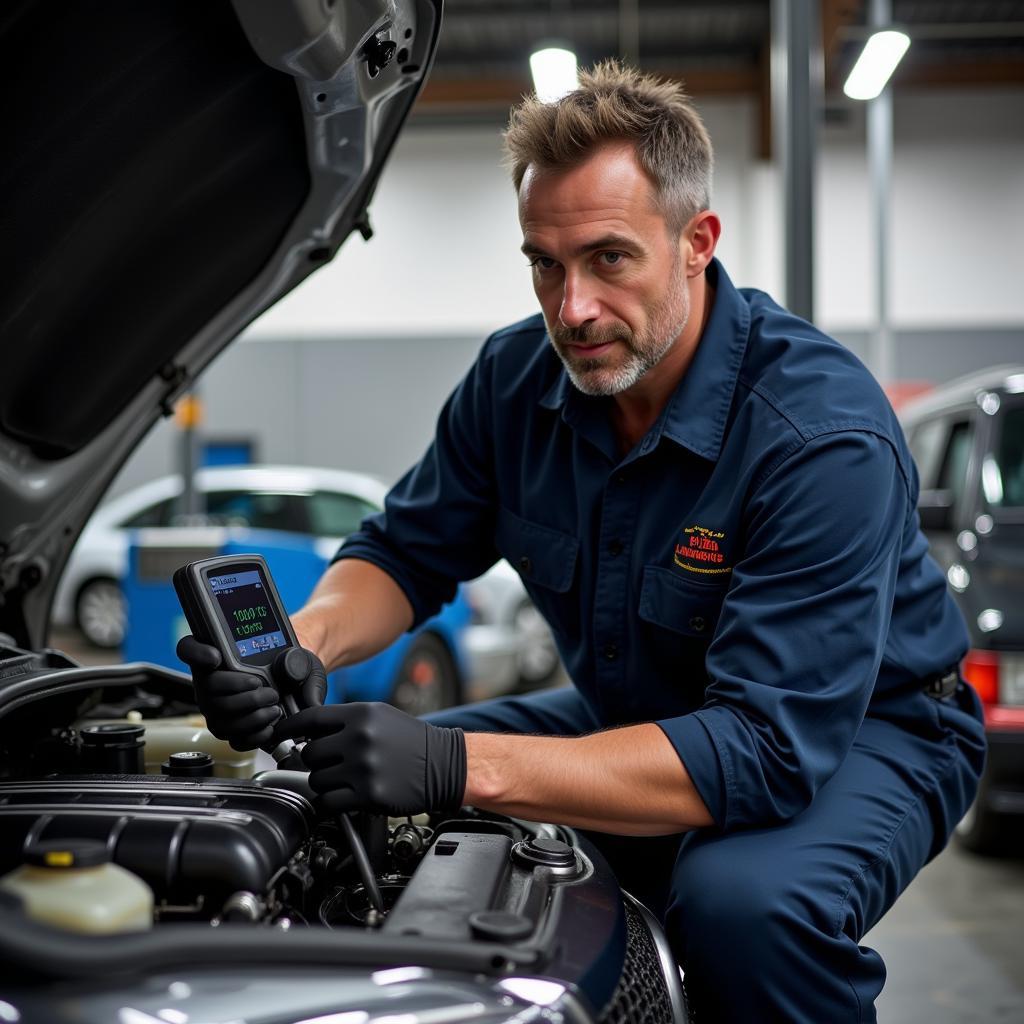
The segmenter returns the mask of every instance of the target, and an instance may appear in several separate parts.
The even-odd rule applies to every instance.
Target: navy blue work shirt
[[[803,808],[844,759],[866,713],[885,714],[903,692],[920,693],[920,680],[957,662],[967,650],[967,632],[918,526],[916,472],[891,406],[873,378],[851,353],[760,291],[735,288],[717,260],[706,271],[714,292],[713,308],[690,366],[655,425],[624,458],[618,451],[609,413],[612,398],[586,396],[571,384],[538,315],[493,334],[441,413],[434,441],[421,461],[390,491],[383,514],[369,518],[337,554],[373,562],[397,580],[421,624],[453,596],[456,582],[476,577],[502,555],[518,570],[533,601],[550,624],[569,675],[601,723],[657,722],[672,743],[719,827],[765,826],[787,819]]]

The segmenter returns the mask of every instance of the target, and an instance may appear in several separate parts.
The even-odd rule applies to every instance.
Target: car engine
[[[352,816],[361,842],[354,843],[340,821],[319,812],[304,773],[273,768],[244,779],[203,749],[205,729],[193,730],[193,745],[172,753],[158,767],[145,752],[147,729],[157,738],[162,724],[195,713],[189,677],[147,664],[84,669],[57,652],[31,653],[0,642],[0,876],[19,867],[36,843],[100,840],[113,863],[141,878],[153,890],[153,932],[124,941],[117,951],[119,969],[145,968],[147,955],[162,964],[219,956],[213,937],[230,935],[236,951],[245,928],[268,936],[306,932],[308,950],[347,965],[366,963],[379,967],[412,963],[491,976],[525,973],[561,979],[582,994],[601,1024],[665,1024],[686,1019],[680,978],[657,925],[646,911],[623,894],[597,851],[571,830],[516,820],[467,808],[449,819]],[[11,971],[30,964],[32,928],[0,914],[0,950]],[[68,938],[64,958],[46,944],[56,977],[95,970]]]

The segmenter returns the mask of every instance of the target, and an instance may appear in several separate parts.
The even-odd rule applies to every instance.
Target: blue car
[[[265,556],[288,612],[296,611],[304,602],[328,564],[312,537],[283,531],[209,527],[184,530],[132,530],[127,574],[122,586],[127,605],[127,624],[123,650],[125,661],[146,661],[181,670],[185,668],[173,653],[177,640],[188,630],[169,579],[177,564],[212,555],[257,552]],[[364,662],[330,673],[327,701],[385,700],[412,714],[419,715],[458,703],[462,699],[466,668],[463,636],[472,615],[461,586],[454,600],[414,632],[402,635],[391,646]]]

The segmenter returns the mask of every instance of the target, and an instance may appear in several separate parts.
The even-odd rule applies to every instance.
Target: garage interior
[[[447,0],[436,63],[380,183],[370,210],[373,238],[350,237],[336,258],[250,326],[212,365],[195,390],[205,410],[200,432],[204,443],[242,444],[253,462],[336,467],[394,480],[423,452],[432,435],[437,411],[491,332],[536,310],[512,193],[501,163],[501,134],[510,106],[531,87],[527,55],[540,42],[570,44],[582,65],[617,54],[645,69],[683,80],[708,126],[717,155],[713,204],[726,225],[719,253],[737,285],[761,288],[807,316],[865,360],[896,404],[981,368],[1024,362],[1024,4],[1019,0],[892,0],[890,21],[910,35],[913,44],[891,80],[891,154],[881,278],[866,104],[845,97],[842,85],[874,23],[871,0]],[[1024,1018],[1024,835],[1019,846],[996,858],[980,858],[951,845],[923,872],[867,940],[884,955],[891,979],[878,1003],[879,1019],[904,1024],[1015,1020]],[[157,425],[116,478],[110,498],[179,468],[182,426],[171,416]],[[795,98],[778,84],[780,61],[804,58],[809,80],[803,98],[813,113],[802,126],[793,124]],[[276,396],[259,418],[252,416],[252,394]]]

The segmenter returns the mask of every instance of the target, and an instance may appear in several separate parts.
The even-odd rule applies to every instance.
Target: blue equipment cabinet
[[[127,575],[122,583],[128,610],[123,654],[126,661],[147,661],[187,672],[187,667],[175,657],[176,641],[189,630],[170,581],[174,570],[187,562],[207,557],[259,552],[267,561],[286,609],[290,614],[303,605],[328,563],[317,550],[316,539],[306,535],[276,531],[223,527],[193,527],[132,530]],[[383,652],[361,663],[330,674],[327,702],[350,700],[387,700],[391,695],[400,668],[416,634],[404,634]],[[428,631],[436,635],[448,649],[460,680],[465,678],[466,665],[462,636],[472,614],[461,588],[455,600],[416,632]]]

